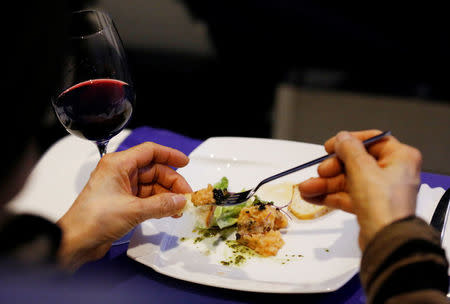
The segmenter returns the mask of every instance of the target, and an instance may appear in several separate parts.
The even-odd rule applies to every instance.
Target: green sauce
[[[193,243],[199,243],[207,240],[209,245],[216,246],[223,242],[231,249],[231,254],[219,262],[225,266],[241,266],[253,257],[263,257],[252,249],[241,244],[234,240],[230,240],[228,239],[237,229],[236,225],[222,229],[217,227],[206,229],[196,229],[192,232],[196,232],[198,236],[194,238]],[[283,265],[292,262],[300,260],[303,258],[303,254],[287,254],[283,257],[280,257],[273,259]],[[189,238],[183,237],[179,240],[184,241]]]
[[[227,266],[240,266],[246,262],[246,261],[252,257],[261,256],[258,254],[253,250],[241,244],[234,240],[228,240],[224,242],[226,243],[226,244],[231,250],[232,248],[232,254],[224,260],[221,261],[221,264]]]
[[[213,245],[217,245],[222,241],[223,241],[227,240],[230,235],[236,231],[236,226],[232,226],[222,229],[217,228],[219,227],[215,227],[207,229],[200,229],[194,230],[199,236],[194,239],[194,243],[198,243],[203,241],[206,239],[218,238],[214,241]]]

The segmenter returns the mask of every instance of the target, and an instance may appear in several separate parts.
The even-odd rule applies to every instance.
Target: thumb
[[[336,154],[341,161],[345,164],[346,171],[351,174],[357,174],[361,172],[359,171],[372,170],[379,168],[374,157],[368,153],[363,143],[358,139],[354,137],[348,132],[343,131],[336,134],[335,149]]]
[[[141,216],[146,219],[155,218],[159,218],[171,216],[178,214],[182,211],[186,203],[186,199],[183,194],[165,193],[161,193],[145,198],[141,198]]]

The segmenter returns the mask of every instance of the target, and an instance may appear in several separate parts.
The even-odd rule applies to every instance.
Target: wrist
[[[95,254],[95,246],[91,244],[89,239],[83,231],[76,229],[76,225],[69,224],[67,219],[64,217],[57,222],[62,231],[62,237],[60,246],[57,253],[57,259],[60,267],[64,270],[70,272],[74,272],[84,264],[97,258]]]
[[[358,218],[360,229],[359,245],[361,250],[364,251],[368,244],[375,238],[378,233],[390,225],[394,223],[414,216],[414,213],[402,213],[395,216],[388,214],[384,216],[376,216],[372,215],[370,219],[364,219]]]

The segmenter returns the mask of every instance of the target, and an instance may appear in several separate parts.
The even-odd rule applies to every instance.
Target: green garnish
[[[216,189],[223,190],[227,190],[229,182],[227,178],[228,177],[222,177],[220,181],[213,185],[214,188]]]

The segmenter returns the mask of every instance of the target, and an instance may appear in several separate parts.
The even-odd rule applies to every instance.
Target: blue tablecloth
[[[146,266],[134,261],[126,256],[127,244],[112,247],[105,257],[98,261],[84,265],[76,274],[59,282],[52,281],[50,285],[46,283],[36,285],[36,281],[29,275],[30,281],[33,285],[28,286],[21,278],[20,284],[12,281],[0,287],[0,303],[11,303],[14,294],[14,302],[19,303],[127,303],[257,303],[344,303],[348,304],[365,303],[365,298],[357,275],[337,291],[331,293],[317,294],[275,294],[255,293],[230,290],[206,286],[175,279],[158,273]],[[169,131],[147,127],[142,127],[134,130],[124,141],[117,150],[123,150],[148,140],[178,149],[189,155],[202,141],[183,136]],[[446,189],[450,187],[450,176],[427,173],[421,173],[422,181],[433,187],[442,187]],[[2,290],[9,290],[8,295],[2,294]],[[17,291],[11,289],[17,288]]]
[[[117,275],[118,283],[113,285],[111,291],[113,297],[125,295],[132,298],[136,301],[142,300],[157,299],[157,303],[172,303],[176,302],[193,303],[243,303],[282,302],[287,303],[291,302],[316,303],[344,303],[348,304],[365,303],[365,298],[357,275],[336,292],[322,294],[270,294],[243,292],[204,286],[175,279],[159,274],[146,266],[137,263],[126,257],[127,245],[121,245],[112,248],[106,257],[100,261],[84,267],[81,271],[91,271],[97,267],[101,269],[109,268],[112,274]],[[146,141],[150,141],[176,148],[187,154],[193,151],[202,141],[177,134],[170,131],[146,127],[136,128],[132,133],[120,146],[118,150],[122,150]],[[450,177],[446,176],[427,173],[422,173],[422,181],[433,187],[450,187]]]

